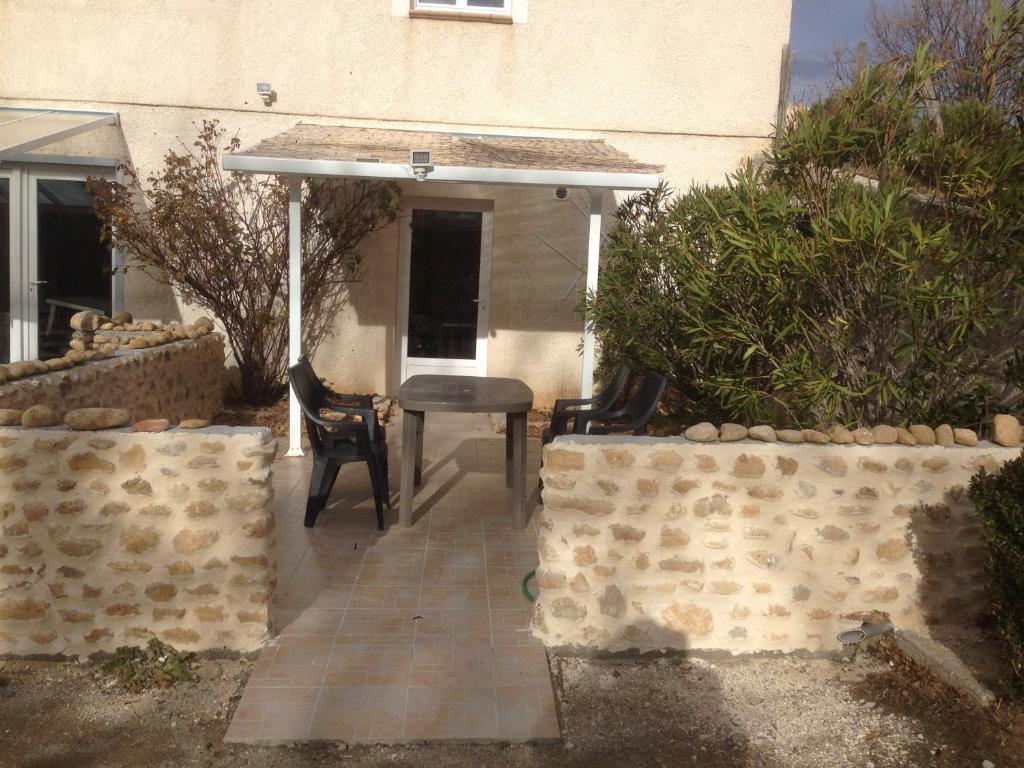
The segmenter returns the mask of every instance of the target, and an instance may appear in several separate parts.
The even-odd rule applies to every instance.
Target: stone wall
[[[166,418],[175,423],[186,418],[210,419],[222,409],[225,373],[223,337],[212,333],[193,340],[183,340],[148,349],[119,351],[114,357],[89,361],[68,369],[54,371],[0,384],[0,408],[24,410],[34,405],[47,405],[62,418],[67,411],[85,407],[115,407],[130,410],[133,419]]]
[[[0,654],[86,654],[139,644],[154,636],[186,649],[227,648],[242,651],[255,650],[268,634],[268,601],[275,580],[271,471],[276,445],[266,429],[215,427],[199,430],[174,430],[153,434],[126,431],[72,432],[65,429],[0,428]]]
[[[698,648],[744,652],[770,650],[828,650],[840,647],[834,636],[870,617],[889,616],[897,627],[926,632],[944,624],[971,624],[984,607],[983,548],[965,486],[978,467],[993,469],[1020,451],[983,442],[974,447],[765,443],[751,440],[703,445],[678,438],[562,437],[544,450],[544,508],[541,514],[534,634],[550,646],[580,646],[604,651]]]

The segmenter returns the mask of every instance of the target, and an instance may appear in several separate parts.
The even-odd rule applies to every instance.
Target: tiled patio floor
[[[380,743],[421,740],[537,740],[558,738],[559,732],[545,650],[529,633],[530,606],[520,593],[521,576],[537,565],[535,521],[525,533],[511,528],[511,492],[504,486],[505,438],[495,433],[488,416],[453,414],[427,417],[424,445],[424,482],[416,496],[415,526],[405,530],[397,528],[397,497],[401,423],[388,428],[393,508],[383,532],[377,532],[365,464],[343,467],[331,500],[312,531],[302,526],[310,460],[281,458],[274,466],[278,523],[279,581],[276,617],[280,635],[261,653],[226,736],[226,741],[256,743],[322,739]],[[540,441],[529,441],[529,488],[535,490]]]

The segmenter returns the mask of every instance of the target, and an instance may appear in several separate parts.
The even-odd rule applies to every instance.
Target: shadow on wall
[[[138,319],[157,319],[167,322],[184,320],[181,301],[170,286],[148,274],[129,251],[124,254],[125,265],[124,284],[125,308]],[[120,125],[101,130],[109,131],[109,135],[104,139],[105,154],[116,158],[125,165],[133,165],[134,161],[127,141]],[[145,207],[145,199],[140,190],[134,190],[132,197],[134,204],[140,209]],[[202,313],[197,309],[190,314],[197,315]]]
[[[945,493],[941,503],[897,507],[893,512],[909,517],[908,538],[912,536],[915,563],[920,573],[918,599],[925,623],[934,639],[955,648],[966,630],[986,630],[991,620],[991,604],[986,582],[985,566],[988,556],[974,508],[964,487],[956,486]],[[899,617],[893,617],[894,622],[899,629]],[[994,472],[995,462],[988,470]]]
[[[583,192],[573,192],[568,200],[555,200],[550,189],[525,189],[434,184],[425,192],[435,198],[464,198],[494,201],[494,228],[489,298],[490,361],[505,370],[533,376],[535,380],[550,382],[551,394],[561,388],[566,367],[576,392],[583,321],[575,309],[585,281],[588,220]],[[320,319],[321,360],[313,359],[328,377],[352,381],[355,388],[369,389],[362,381],[395,382],[396,339],[405,329],[396,328],[401,280],[399,276],[401,228],[411,226],[411,217],[403,216],[359,247],[365,253],[364,272],[359,282],[348,285],[348,302],[326,310]],[[385,377],[360,372],[361,368],[386,369]],[[425,195],[423,187],[402,189],[405,195]],[[446,279],[454,286],[458,278],[454,265]],[[614,203],[610,194],[605,213],[614,213]],[[433,320],[421,318],[421,325]]]

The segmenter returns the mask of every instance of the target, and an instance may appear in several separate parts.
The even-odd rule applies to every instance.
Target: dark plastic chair
[[[372,395],[356,394],[346,394],[338,393],[326,386],[314,370],[307,357],[304,353],[299,358],[295,367],[302,368],[304,376],[313,382],[316,391],[321,399],[334,405],[349,406],[354,405],[359,408],[375,410]],[[377,433],[379,441],[386,441],[386,433],[384,427],[378,424]]]
[[[569,422],[581,412],[581,406],[590,405],[589,413],[594,415],[610,411],[619,400],[626,389],[631,373],[629,365],[622,364],[611,381],[601,392],[592,398],[582,399],[560,399],[555,402],[550,425],[544,431],[542,435],[542,446],[550,443],[554,438],[571,432]]]
[[[616,433],[631,433],[635,435],[645,435],[648,423],[655,413],[667,386],[667,378],[657,373],[647,372],[643,377],[633,396],[619,409],[607,411],[601,413],[581,412],[576,416],[574,423],[574,434],[606,435]]]
[[[372,397],[361,395],[336,395],[322,384],[307,360],[301,360],[289,368],[289,381],[302,410],[314,458],[304,522],[305,527],[313,527],[320,511],[325,507],[341,466],[353,462],[367,462],[376,510],[378,529],[383,530],[383,507],[389,505],[388,456],[385,429],[378,424],[376,411],[372,406]],[[321,417],[321,410],[359,418],[359,421],[337,421]],[[338,404],[331,399],[355,402],[355,406]]]

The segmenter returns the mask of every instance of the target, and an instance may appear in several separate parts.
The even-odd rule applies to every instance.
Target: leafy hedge
[[[982,525],[983,536],[989,552],[988,572],[991,591],[1000,633],[1006,644],[1009,656],[1018,684],[1024,687],[1024,455],[1007,463],[994,475],[981,470],[971,481],[969,494],[977,509]]]
[[[598,291],[584,300],[583,310],[598,331],[605,371],[626,360],[637,369],[656,369],[669,375],[676,409],[685,417],[811,426],[816,423],[945,422],[979,425],[993,412],[1020,409],[1024,291],[1024,135],[1019,122],[986,103],[942,104],[942,131],[929,110],[928,81],[941,68],[921,48],[911,62],[893,62],[862,72],[853,85],[798,113],[783,130],[777,147],[732,175],[724,187],[696,188],[675,197],[664,188],[627,200],[619,210],[619,225],[606,245]],[[1016,22],[1024,29],[1024,9]]]

